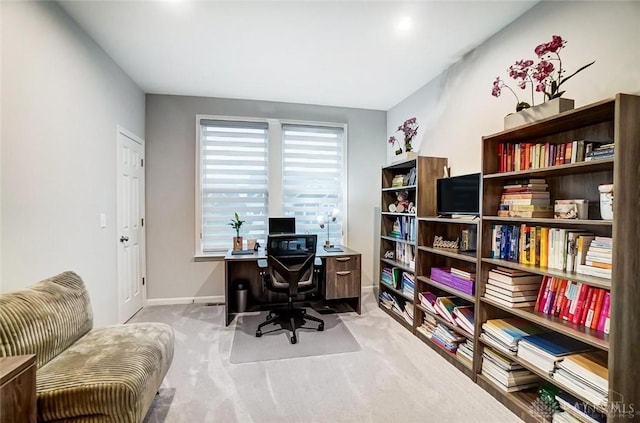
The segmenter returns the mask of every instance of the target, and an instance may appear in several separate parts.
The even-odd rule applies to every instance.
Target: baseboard
[[[220,304],[224,304],[224,296],[203,296],[199,297],[185,297],[169,298],[147,299],[145,305],[146,306],[165,305],[184,304],[207,303]]]

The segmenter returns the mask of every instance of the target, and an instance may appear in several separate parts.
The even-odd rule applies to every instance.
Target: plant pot
[[[392,162],[397,162],[415,158],[417,157],[417,153],[413,151],[408,151],[410,152],[405,152],[401,154],[398,154],[393,157]]]
[[[243,237],[233,237],[233,249],[236,250],[242,250],[243,248]]]
[[[572,110],[574,107],[574,100],[560,97],[548,101],[539,105],[524,109],[519,112],[508,114],[504,119],[504,129],[506,130],[556,115],[565,111]]]

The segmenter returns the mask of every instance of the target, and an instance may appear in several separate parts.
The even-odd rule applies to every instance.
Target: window
[[[245,222],[241,229],[241,235],[246,236],[264,233],[268,214],[268,123],[200,120],[200,208],[201,214],[200,243],[202,252],[226,251],[230,246],[234,231],[228,224],[236,211]]]
[[[344,202],[346,185],[345,125],[283,123],[277,120],[259,120],[249,121],[198,115],[199,139],[197,155],[198,179],[196,214],[197,221],[196,254],[223,252],[231,248],[234,231],[228,224],[236,211],[244,222],[240,233],[245,238],[255,238],[263,245],[266,240],[268,216],[291,216],[296,218],[296,230],[300,233],[317,233],[321,244],[327,239],[327,225],[322,230],[318,223],[318,215],[326,216],[335,209],[339,211],[336,221],[329,224],[331,243],[343,244],[343,218],[347,215]]]
[[[282,177],[282,209],[284,215],[296,217],[297,231],[301,233],[316,233],[320,243],[327,239],[327,228],[329,233],[331,243],[342,244],[342,227],[343,215],[338,214],[336,221],[321,229],[318,222],[318,214],[326,216],[335,210],[343,211],[343,127],[329,127],[294,125],[285,124],[282,128],[283,150]]]

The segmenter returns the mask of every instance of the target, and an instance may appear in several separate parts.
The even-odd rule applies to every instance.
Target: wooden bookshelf
[[[416,330],[415,334],[421,341],[429,346],[447,361],[467,376],[473,379],[473,370],[472,365],[460,358],[454,353],[452,353],[444,349],[437,344],[432,341],[426,334],[419,330]]]
[[[536,122],[483,137],[482,168],[483,173],[481,219],[479,234],[479,268],[476,290],[477,326],[488,319],[515,316],[522,318],[541,327],[581,341],[595,348],[608,352],[609,389],[623,399],[628,411],[629,406],[640,404],[640,386],[634,378],[631,369],[637,369],[637,349],[640,345],[640,332],[636,329],[640,318],[640,309],[637,305],[640,300],[640,256],[637,251],[640,237],[640,222],[638,184],[640,178],[640,96],[619,94],[612,98],[601,101]],[[611,298],[610,334],[599,332],[529,308],[510,308],[483,296],[489,271],[497,266],[578,282],[597,288],[609,290]],[[612,275],[610,279],[492,258],[493,225],[520,225],[521,224],[590,232],[597,236],[611,237],[613,241]],[[555,199],[585,199],[589,201],[588,217],[576,220],[533,218],[497,217],[503,187],[511,181],[525,178],[545,178],[551,198],[551,205]],[[601,141],[615,144],[615,156],[611,158],[516,171],[500,172],[499,145],[523,143],[562,144],[573,140]],[[476,366],[476,381],[484,388],[526,421],[540,421],[540,417],[531,412],[530,394],[504,392],[480,373],[480,366]],[[598,185],[614,183],[615,201],[614,220],[600,220]],[[544,380],[580,399],[584,399],[577,393],[560,384],[551,376],[518,358],[513,360],[537,374]],[[615,412],[609,412],[607,423],[627,421],[630,416]],[[480,361],[482,347],[479,343],[480,330],[476,330],[475,361]]]

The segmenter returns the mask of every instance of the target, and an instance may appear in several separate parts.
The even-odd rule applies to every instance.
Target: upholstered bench
[[[139,422],[143,420],[172,361],[174,341],[172,327],[162,323],[141,323],[111,326],[92,330],[92,312],[88,293],[81,278],[73,272],[65,272],[28,288],[0,295],[0,357],[35,353],[38,367],[36,375],[38,420],[45,422]]]

